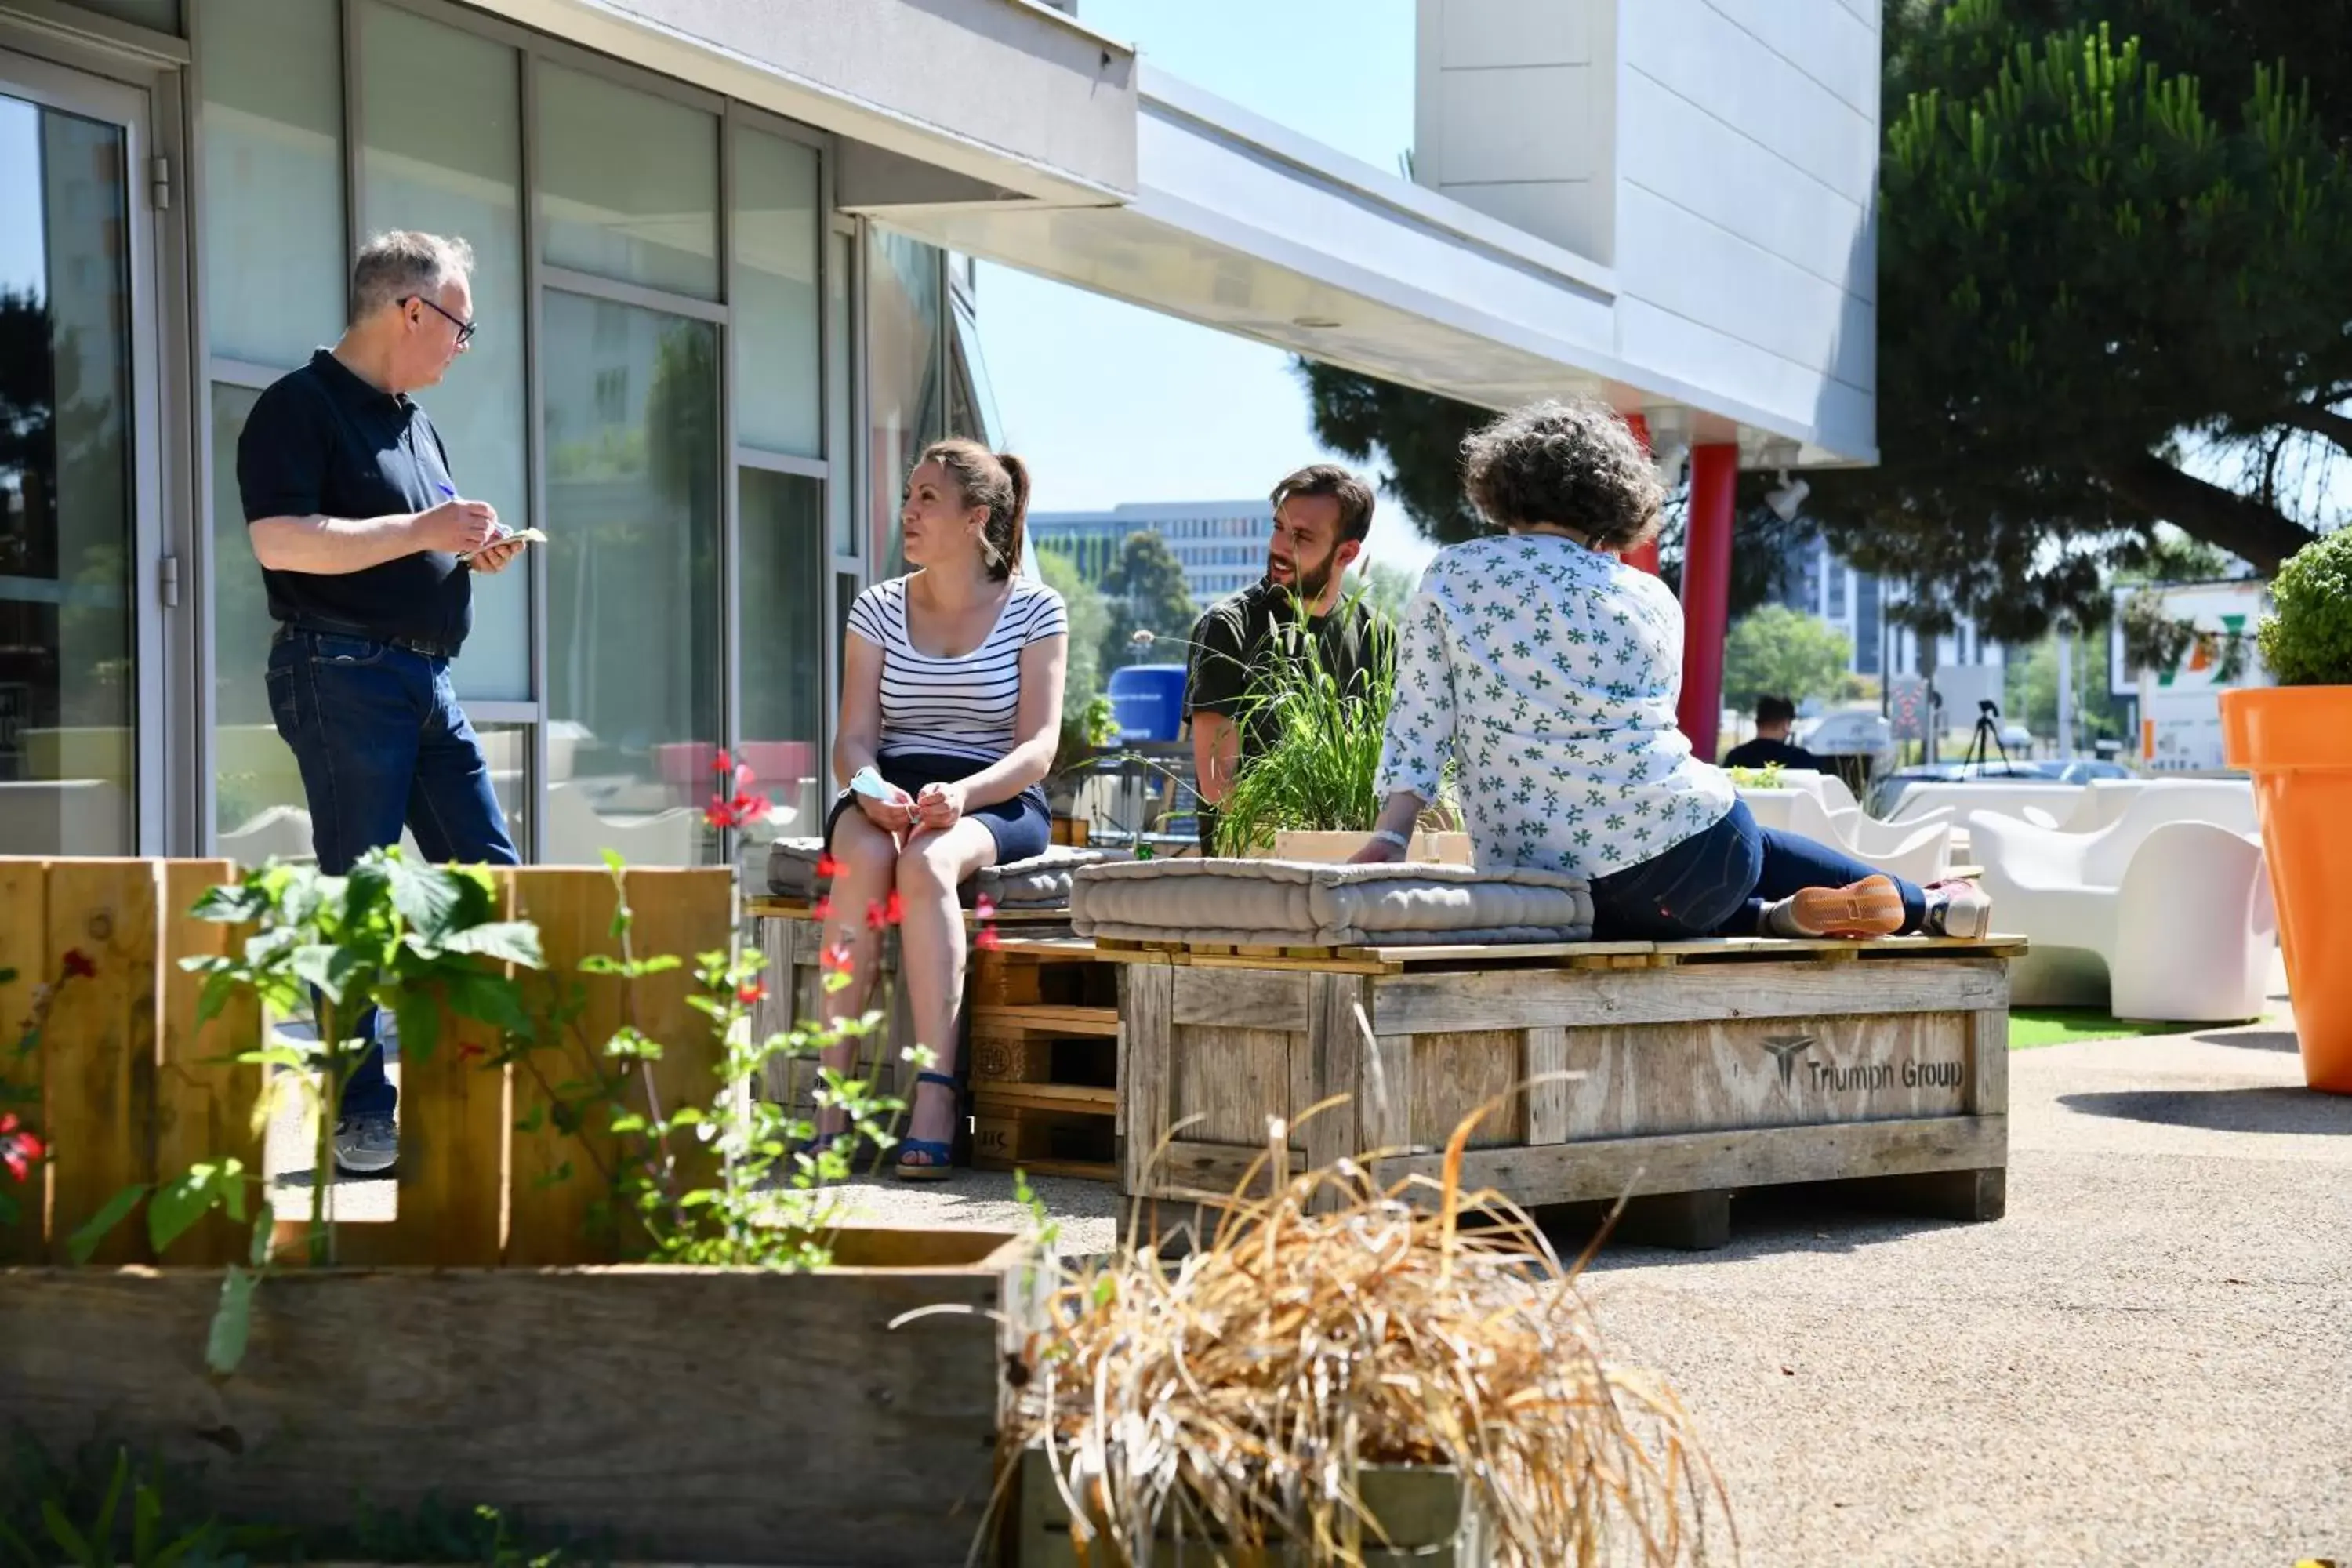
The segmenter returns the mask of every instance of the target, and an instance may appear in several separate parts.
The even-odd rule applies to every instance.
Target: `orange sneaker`
[[[1818,888],[1801,890],[1767,911],[1767,930],[1776,935],[1811,937],[1869,938],[1894,934],[1901,929],[1906,916],[1901,896],[1893,879],[1879,874],[1842,888]]]

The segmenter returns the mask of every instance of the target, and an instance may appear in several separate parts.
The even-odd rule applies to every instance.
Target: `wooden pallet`
[[[1121,1156],[1121,1031],[1117,1003],[1117,968],[1103,964],[1092,944],[1067,938],[1008,941],[983,956],[987,962],[975,973],[968,1024],[967,1078],[974,1101],[973,1164],[982,1169],[1009,1169],[1116,1181]]]
[[[1419,970],[1519,966],[1578,969],[1643,969],[1733,962],[1822,963],[1930,958],[2015,958],[2028,951],[2023,936],[1993,934],[1976,940],[1911,936],[1863,939],[1707,938],[1672,942],[1602,942],[1425,945],[1256,945],[1098,938],[1093,942],[1101,959],[1111,962],[1164,962],[1188,966],[1392,975]]]

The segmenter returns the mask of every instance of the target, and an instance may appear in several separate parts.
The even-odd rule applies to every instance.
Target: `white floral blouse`
[[[1440,551],[1425,571],[1402,622],[1394,702],[1387,721],[1378,784],[1382,797],[1400,789],[1433,800],[1449,757],[1458,764],[1460,790],[1479,866],[1535,868],[1594,878],[1636,865],[1714,826],[1732,809],[1736,794],[1726,773],[1696,759],[1676,719],[1684,626],[1678,603],[1658,579],[1559,536],[1536,534],[1485,539]]]

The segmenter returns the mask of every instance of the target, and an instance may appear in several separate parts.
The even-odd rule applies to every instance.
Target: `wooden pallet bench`
[[[976,1168],[1114,1181],[1121,1169],[1117,971],[1104,966],[1093,944],[1069,937],[1066,911],[1015,911],[996,914],[997,946],[971,951],[959,1064],[971,1095],[972,1115],[965,1157]],[[750,900],[768,968],[768,994],[754,1017],[755,1030],[770,1034],[814,1016],[822,985],[823,928],[809,905],[777,898]],[[896,1086],[902,1052],[918,1043],[899,968],[897,932],[883,937],[871,1005],[886,1013],[882,1047],[868,1054],[883,1087]],[[817,1068],[807,1059],[779,1059],[771,1068],[765,1092],[777,1103],[811,1109]],[[976,933],[980,922],[967,911],[967,929]]]
[[[1265,1148],[1269,1116],[1286,1120],[1294,1168],[1370,1153],[1382,1179],[1439,1174],[1443,1144],[1464,1117],[1492,1104],[1471,1140],[1463,1179],[1532,1207],[1632,1198],[1663,1239],[1719,1246],[1737,1190],[1780,1184],[1861,1180],[1904,1206],[1970,1219],[1997,1219],[2005,1206],[2007,959],[2024,950],[2019,938],[1969,942],[1929,938],[1310,948],[1101,942],[1100,955],[1123,965],[1125,1184],[1130,1194],[1175,1200],[1230,1193]],[[1307,1109],[1338,1096],[1341,1102],[1299,1122]]]

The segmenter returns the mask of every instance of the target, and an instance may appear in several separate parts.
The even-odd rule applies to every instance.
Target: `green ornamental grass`
[[[1276,738],[1269,748],[1243,764],[1217,814],[1216,847],[1221,856],[1266,854],[1277,831],[1369,831],[1382,805],[1376,785],[1385,721],[1395,692],[1393,668],[1387,661],[1375,660],[1360,680],[1345,689],[1323,659],[1319,645],[1308,637],[1277,639],[1234,721],[1244,728],[1272,719]],[[1359,590],[1332,613],[1352,616]]]

